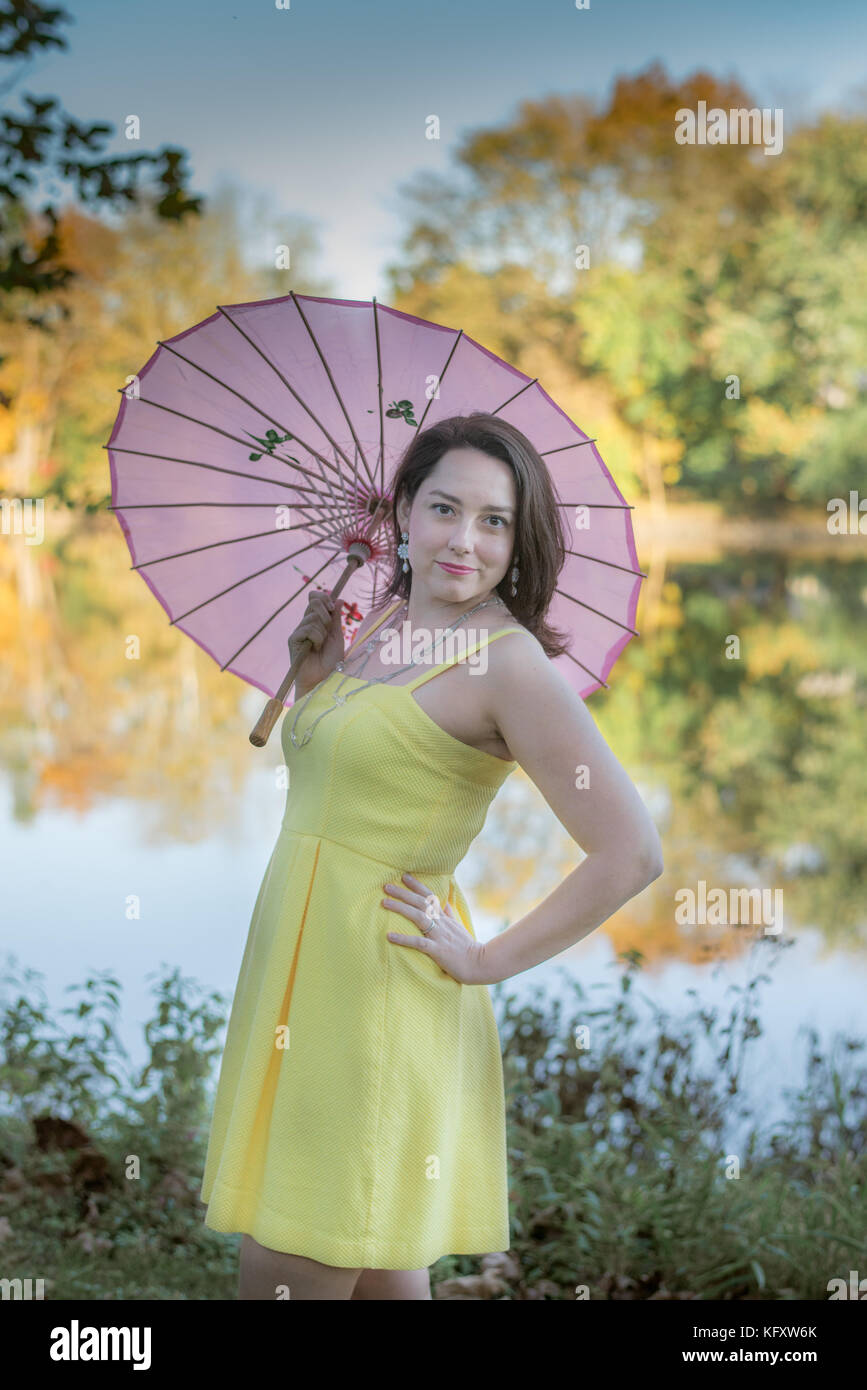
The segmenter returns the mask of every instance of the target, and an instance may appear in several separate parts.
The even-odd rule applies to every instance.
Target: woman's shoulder
[[[532,632],[514,616],[509,613],[495,623],[489,625],[488,630],[489,638],[493,638],[501,633],[515,634],[517,642],[522,646],[530,642],[541,649],[541,644]]]
[[[539,657],[548,665],[544,649],[536,636],[517,619],[509,615],[488,628],[488,646],[490,650],[488,665],[495,679],[511,680],[517,668],[526,667],[528,663],[536,666]]]
[[[524,652],[529,643],[542,650],[537,637],[517,618],[507,611],[500,614],[492,614],[488,620],[479,624],[478,629],[472,621],[470,626],[482,641],[491,646],[493,652],[495,638],[499,638],[501,634],[514,634],[513,642],[497,641],[496,646],[502,653],[508,648]]]

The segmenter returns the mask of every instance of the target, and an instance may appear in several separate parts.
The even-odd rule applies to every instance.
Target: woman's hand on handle
[[[303,695],[320,683],[344,656],[344,643],[341,618],[341,600],[335,599],[324,590],[312,590],[309,595],[307,609],[303,618],[288,639],[290,661],[294,663],[300,645],[305,638],[309,638],[311,646],[301,666],[295,684],[296,694]]]

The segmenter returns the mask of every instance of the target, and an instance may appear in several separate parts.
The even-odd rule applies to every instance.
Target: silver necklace
[[[344,674],[333,694],[333,703],[321,713],[298,740],[295,730],[302,708],[319,687],[315,687],[299,701],[290,730],[290,738],[293,746],[299,749],[305,746],[311,739],[315,728],[322,718],[371,685],[387,683],[400,674],[424,662],[440,639],[435,638],[429,647],[416,659],[387,676],[370,678],[361,685],[344,695],[339,692],[348,679],[359,679]],[[365,655],[358,672],[364,670],[377,643],[387,640],[391,629],[384,629],[375,633],[362,649]],[[442,634],[443,639],[467,618],[480,609],[494,603],[502,607],[506,606],[498,595],[484,601],[464,614]],[[336,663],[334,670],[344,673],[344,661]]]

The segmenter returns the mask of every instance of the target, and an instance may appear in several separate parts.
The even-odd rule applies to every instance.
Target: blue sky
[[[464,133],[509,119],[522,99],[554,93],[604,98],[618,75],[637,72],[657,58],[676,79],[700,69],[740,79],[760,107],[785,107],[787,129],[824,108],[857,105],[866,87],[867,7],[859,0],[834,0],[808,7],[777,0],[734,0],[714,6],[697,0],[590,0],[590,10],[577,10],[573,0],[441,0],[435,5],[395,0],[291,0],[290,9],[278,9],[275,0],[148,0],[147,4],[101,0],[67,0],[69,50],[30,60],[14,90],[56,94],[80,119],[107,119],[120,128],[131,111],[142,118],[142,150],[177,142],[190,153],[191,187],[206,194],[228,179],[254,197],[264,195],[277,214],[300,214],[313,220],[324,249],[316,271],[331,278],[334,292],[353,299],[382,294],[381,268],[396,249],[402,229],[395,189],[413,172],[450,169],[452,149]],[[251,229],[246,255],[271,261],[273,235]],[[440,141],[424,139],[425,116],[440,116]],[[131,144],[117,136],[111,149],[129,154]]]

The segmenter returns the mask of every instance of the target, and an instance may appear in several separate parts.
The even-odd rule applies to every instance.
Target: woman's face
[[[414,590],[420,586],[428,596],[444,602],[462,603],[488,594],[502,580],[511,566],[516,530],[516,490],[513,472],[504,462],[472,447],[463,446],[447,451],[423,481],[410,509],[404,497],[397,509],[402,530],[409,532],[409,559]]]

